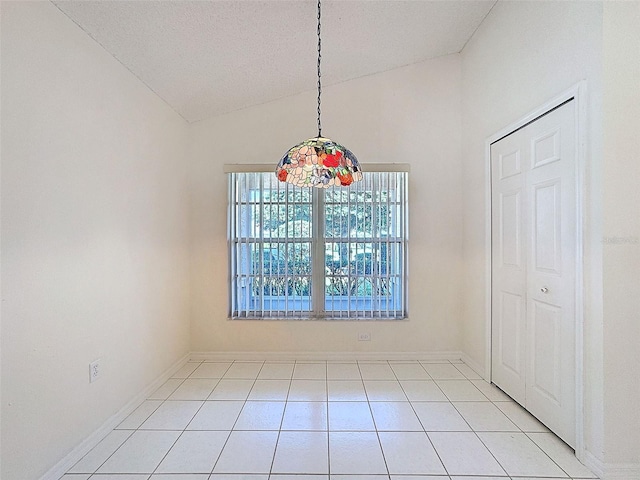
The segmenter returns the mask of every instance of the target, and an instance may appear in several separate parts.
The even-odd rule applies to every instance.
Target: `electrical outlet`
[[[102,373],[102,368],[100,363],[101,359],[97,359],[89,365],[89,382],[92,383],[100,378]]]
[[[371,334],[367,332],[365,333],[358,333],[358,341],[371,341]]]

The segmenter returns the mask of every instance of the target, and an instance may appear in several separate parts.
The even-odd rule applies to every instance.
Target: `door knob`
[[[541,290],[541,292],[546,294],[547,292],[548,294],[549,289],[546,287],[542,287]]]

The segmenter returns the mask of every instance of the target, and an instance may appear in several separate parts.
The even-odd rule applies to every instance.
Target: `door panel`
[[[538,394],[544,396],[556,405],[560,405],[561,390],[560,386],[561,358],[562,347],[561,342],[561,323],[562,311],[560,307],[537,301],[534,301],[530,327],[532,331],[533,348],[544,355],[538,354],[533,357],[531,388],[536,390]]]
[[[525,236],[522,230],[524,223],[524,176],[521,168],[528,163],[528,151],[522,145],[523,138],[521,133],[517,132],[491,147],[492,171],[492,229],[495,233],[491,256],[494,260],[492,267],[492,309],[494,313],[492,327],[492,344],[495,353],[492,357],[492,367],[493,377],[503,390],[517,401],[524,402],[525,396],[526,353],[525,348],[526,301]]]
[[[571,101],[491,145],[492,191],[492,381],[531,412],[569,445],[575,445],[575,322],[576,218],[574,101]]]
[[[512,191],[500,195],[500,203],[499,212],[500,218],[499,223],[500,227],[499,238],[500,244],[499,251],[501,255],[501,267],[514,267],[520,270],[522,259],[522,251],[521,244],[522,240],[521,227],[522,206],[521,191]]]
[[[527,344],[526,408],[568,444],[575,446],[575,347],[576,217],[575,158],[575,138],[574,101],[560,107],[527,126],[526,136],[531,138],[531,154],[536,160],[525,181],[530,197],[529,212],[534,218],[529,231],[532,246],[527,263],[527,321],[532,327]]]
[[[560,179],[555,180],[534,186],[534,218],[533,243],[532,247],[534,256],[533,265],[536,272],[560,275],[561,261],[562,255],[560,241],[561,227],[560,194],[561,190]]]

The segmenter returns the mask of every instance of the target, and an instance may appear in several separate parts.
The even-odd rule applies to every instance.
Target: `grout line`
[[[238,414],[234,422],[229,431],[229,433],[211,470],[210,475],[212,475],[228,443],[230,437],[233,432],[236,425],[248,400],[251,390],[252,390],[263,367],[264,367],[264,360],[255,378],[251,388],[248,393]],[[234,360],[226,371],[225,374],[226,374],[236,362]]]
[[[291,374],[291,378],[289,381],[289,386],[286,397],[285,396],[284,407],[282,413],[282,417],[280,421],[280,426],[278,430],[276,441],[274,446],[274,450],[271,464],[268,475],[270,477],[273,472],[273,468],[275,463],[275,458],[277,453],[280,436],[282,429],[286,412],[287,411],[288,399],[290,393],[291,387],[295,373],[295,370],[298,363],[294,360],[294,367]]]
[[[328,367],[329,365],[327,361],[325,364],[325,378],[326,400],[325,406],[326,412],[326,417],[327,437],[326,435],[327,443],[327,478],[331,479],[330,478],[331,472],[330,444],[330,440],[329,411],[329,380]]]
[[[428,434],[424,426],[413,405],[413,402],[409,400],[409,403],[414,414],[422,427],[426,437],[430,444],[437,457],[445,471],[445,475],[450,475],[440,455]],[[398,378],[398,382],[406,397],[409,398],[405,391],[403,385]],[[443,394],[448,399],[434,380],[434,384]],[[430,378],[432,378],[430,374],[426,370],[422,364],[420,364]],[[394,374],[397,379],[397,375],[394,370]]]
[[[531,442],[540,450],[556,465],[557,465],[560,470],[564,472],[567,476],[571,478],[571,474],[570,476],[567,471],[552,458],[548,452],[535,442],[535,440],[529,436],[532,433],[546,433],[544,432],[523,432],[525,431],[521,432],[528,438],[530,442]],[[548,432],[554,435],[556,435],[551,432]]]

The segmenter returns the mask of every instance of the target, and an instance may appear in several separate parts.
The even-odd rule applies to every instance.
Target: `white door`
[[[526,408],[568,444],[575,447],[575,342],[576,218],[574,101],[571,101],[491,145],[492,189],[492,381]]]

